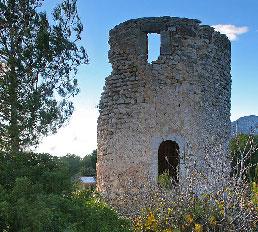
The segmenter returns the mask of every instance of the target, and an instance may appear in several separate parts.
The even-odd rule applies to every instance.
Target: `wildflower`
[[[186,222],[190,224],[193,223],[193,215],[191,214],[187,214],[185,217]]]
[[[169,229],[166,229],[162,232],[173,232],[172,228],[167,228]]]
[[[137,217],[134,221],[134,227],[135,231],[142,231],[143,229],[143,225],[141,217]]]
[[[215,226],[217,222],[215,216],[211,216],[209,219],[209,223],[214,226]]]
[[[147,217],[147,220],[145,225],[147,229],[153,229],[157,228],[157,220],[155,218],[154,214],[151,212],[150,211]]]
[[[167,210],[167,215],[165,219],[165,223],[168,224],[169,222],[169,220],[172,214],[172,210],[173,209],[169,208]]]
[[[168,215],[171,215],[172,211],[172,209],[168,207],[167,212],[168,210]]]
[[[203,232],[203,226],[200,224],[195,224],[195,226],[194,231],[197,232]]]

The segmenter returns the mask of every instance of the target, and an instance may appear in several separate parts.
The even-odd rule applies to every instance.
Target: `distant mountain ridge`
[[[231,122],[231,135],[232,137],[236,135],[237,134],[243,133],[244,134],[250,134],[252,130],[255,130],[255,135],[258,135],[258,116],[254,115],[249,115],[251,116],[247,116],[241,117],[235,121]]]

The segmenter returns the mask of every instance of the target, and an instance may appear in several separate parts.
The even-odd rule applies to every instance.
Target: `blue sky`
[[[56,135],[50,136],[44,139],[38,150],[58,155],[64,155],[67,153],[73,153],[83,156],[89,153],[96,148],[96,131],[98,111],[97,107],[104,83],[105,77],[109,75],[111,71],[111,66],[108,61],[107,54],[109,49],[108,40],[108,31],[118,24],[129,19],[142,17],[161,16],[171,16],[193,18],[201,20],[202,24],[213,25],[218,25],[217,29],[228,35],[232,41],[232,73],[231,119],[235,120],[242,116],[253,114],[258,115],[258,4],[258,0],[156,0],[111,0],[107,1],[103,0],[77,0],[78,4],[78,11],[84,26],[84,30],[81,43],[85,46],[90,59],[90,63],[81,67],[77,75],[81,91],[79,95],[74,99],[76,109],[68,125],[60,130]],[[48,12],[60,1],[58,0],[45,0],[44,9]]]

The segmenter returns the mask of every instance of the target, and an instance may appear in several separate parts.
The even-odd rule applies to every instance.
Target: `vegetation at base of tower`
[[[15,156],[2,152],[0,154],[0,231],[10,232],[23,231],[34,231],[41,232],[50,231],[61,232],[65,231],[84,232],[84,231],[91,232],[101,231],[114,232],[125,232],[130,231],[130,221],[124,218],[119,217],[116,212],[103,202],[97,194],[89,190],[77,190],[71,181],[71,177],[74,173],[64,161],[60,158],[46,154],[24,153]]]
[[[168,170],[164,172],[158,176],[158,183],[161,188],[169,189],[173,188],[173,185],[171,181],[171,178],[169,174],[169,170]]]
[[[234,231],[238,231],[255,232],[257,228],[257,198],[258,192],[256,185],[256,190],[253,189],[251,196],[256,196],[256,203],[251,201],[253,200],[245,196],[244,198],[237,198],[242,205],[236,204],[238,201],[230,201],[238,195],[233,192],[234,191],[226,190],[229,195],[232,195],[226,200],[223,195],[225,192],[218,192],[210,194],[204,194],[198,197],[193,194],[182,194],[178,193],[168,200],[164,200],[164,193],[152,200],[156,202],[152,207],[143,209],[140,215],[133,218],[133,223],[134,231],[137,232],[147,231],[158,232],[160,231],[165,232],[171,231],[172,232],[189,232],[194,231],[199,232],[212,231],[216,232],[219,231],[223,232]],[[237,210],[239,214],[235,214]]]
[[[231,149],[232,167],[225,171],[224,160],[220,161],[217,160],[218,154],[216,153],[213,158],[209,153],[209,159],[204,159],[205,166],[210,168],[207,173],[213,173],[214,180],[210,180],[211,188],[205,191],[200,191],[190,185],[182,183],[172,186],[172,179],[168,182],[169,176],[167,172],[159,176],[159,190],[147,186],[148,191],[145,196],[147,200],[147,206],[142,209],[140,215],[133,217],[133,226],[135,232],[148,231],[157,232],[161,231],[166,232],[184,232],[197,231],[201,232],[208,231],[247,231],[245,232],[257,231],[258,227],[258,193],[257,174],[252,167],[257,166],[257,137],[245,135],[240,135],[231,141]],[[196,166],[191,170],[191,174],[187,178],[187,183],[193,183],[197,181],[201,186],[205,186],[207,178],[204,173]]]
[[[0,151],[6,151],[14,154],[29,146],[37,145],[41,137],[56,132],[69,118],[73,111],[73,103],[69,100],[79,92],[77,80],[75,77],[79,65],[88,62],[87,55],[83,46],[79,46],[83,26],[80,21],[77,11],[76,0],[64,0],[54,9],[51,20],[48,19],[46,12],[42,11],[42,5],[45,0],[0,0]]]
[[[90,231],[133,231],[138,232],[142,231],[155,232],[161,231],[165,232],[172,231],[184,232],[193,231],[255,231],[257,221],[258,201],[258,186],[255,182],[250,186],[248,179],[243,177],[236,185],[235,179],[240,177],[237,173],[233,173],[233,177],[225,183],[219,191],[212,191],[208,194],[195,194],[193,189],[188,187],[186,192],[180,192],[180,185],[174,188],[170,186],[168,191],[165,186],[152,194],[148,207],[142,210],[140,215],[132,217],[133,229],[129,220],[118,216],[116,212],[103,202],[97,194],[89,190],[83,191],[76,188],[71,181],[85,168],[82,164],[91,166],[96,156],[96,150],[92,154],[83,159],[73,155],[68,155],[60,158],[45,154],[25,153],[14,156],[1,152],[0,157],[0,231]],[[198,172],[190,177],[198,180]]]

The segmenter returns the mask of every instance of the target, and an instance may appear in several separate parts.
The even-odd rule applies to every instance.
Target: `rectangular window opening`
[[[160,44],[161,46],[160,34],[156,33],[149,33],[147,34],[148,42],[148,63],[152,63],[154,61],[158,60],[158,58],[160,55]]]

